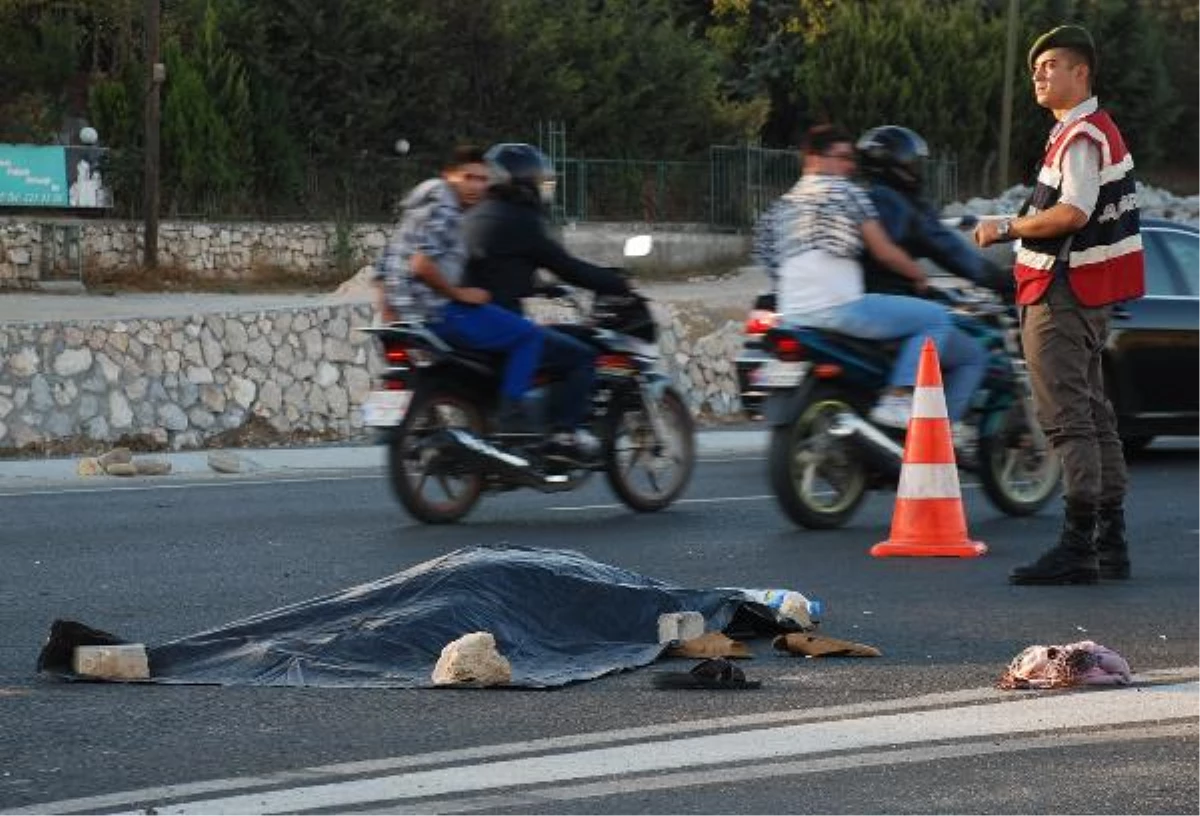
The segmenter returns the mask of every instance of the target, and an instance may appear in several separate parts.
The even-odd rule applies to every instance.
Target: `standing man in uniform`
[[[1064,466],[1065,520],[1058,544],[1033,563],[1016,568],[1009,577],[1012,584],[1095,584],[1099,578],[1124,579],[1130,576],[1123,507],[1128,478],[1115,416],[1104,389],[1100,356],[1109,332],[1110,305],[1144,294],[1143,255],[1132,159],[1112,118],[1100,108],[1091,88],[1097,65],[1096,50],[1090,34],[1082,27],[1065,24],[1037,38],[1028,55],[1036,101],[1055,116],[1033,192],[1016,219],[981,222],[974,234],[979,247],[1018,238],[1021,242],[1014,269],[1024,351],[1030,373],[1038,421]]]

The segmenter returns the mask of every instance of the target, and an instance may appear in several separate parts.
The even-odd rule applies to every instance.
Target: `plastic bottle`
[[[771,589],[763,590],[750,589],[742,591],[748,599],[762,604],[774,610],[784,617],[789,618],[806,629],[819,622],[823,614],[823,603],[817,599],[809,599],[797,591],[781,589]]]

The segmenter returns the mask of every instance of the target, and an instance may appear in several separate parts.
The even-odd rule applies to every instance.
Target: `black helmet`
[[[922,137],[910,129],[899,126],[890,125],[873,128],[864,133],[859,139],[856,145],[859,166],[866,175],[896,189],[911,193],[919,192],[923,181],[924,166],[929,156],[928,146]]]
[[[483,155],[492,173],[491,186],[510,185],[532,193],[543,202],[548,203],[553,200],[555,184],[555,172],[552,162],[537,147],[523,143],[502,143],[491,146]]]

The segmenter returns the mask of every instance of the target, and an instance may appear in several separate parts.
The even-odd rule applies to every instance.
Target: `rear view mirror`
[[[653,240],[651,235],[637,235],[627,239],[624,246],[624,256],[628,258],[648,256],[652,252]]]

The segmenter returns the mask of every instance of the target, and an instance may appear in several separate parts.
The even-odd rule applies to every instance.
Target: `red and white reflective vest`
[[[1097,144],[1101,157],[1099,197],[1089,221],[1069,238],[1068,280],[1074,294],[1084,306],[1095,307],[1140,297],[1144,294],[1144,262],[1136,190],[1132,176],[1132,158],[1116,125],[1105,111],[1097,110],[1067,125],[1049,146],[1041,164],[1035,188],[1021,215],[1043,211],[1057,204],[1062,188],[1061,161],[1067,147],[1076,138],[1088,138]],[[1022,239],[1014,270],[1018,304],[1032,304],[1041,299],[1053,280],[1054,267],[1069,237],[1063,236],[1049,239]]]

